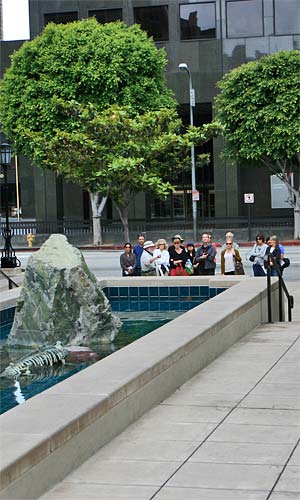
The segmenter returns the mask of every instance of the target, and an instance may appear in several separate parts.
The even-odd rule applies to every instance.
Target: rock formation
[[[31,255],[26,270],[22,290],[16,306],[16,312],[13,325],[7,341],[8,345],[22,345],[31,346],[52,345],[59,341],[66,345],[79,345],[88,346],[100,342],[105,343],[112,342],[121,325],[119,318],[112,314],[109,302],[95,278],[88,268],[82,254],[79,250],[68,243],[67,239],[64,235],[54,234],[45,242],[39,250]]]

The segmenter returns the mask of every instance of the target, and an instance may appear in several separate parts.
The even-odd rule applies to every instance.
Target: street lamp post
[[[9,225],[8,187],[7,176],[7,170],[11,163],[12,151],[10,144],[2,143],[1,146],[0,157],[3,174],[1,172],[1,176],[4,180],[4,195],[5,217],[5,225],[2,231],[2,235],[4,239],[4,247],[2,251],[1,262],[1,268],[13,268],[18,267],[20,263],[16,256],[11,244],[11,240],[13,233]]]
[[[191,148],[191,169],[192,191],[192,203],[193,225],[193,236],[195,243],[197,239],[197,202],[195,198],[197,194],[196,185],[195,160],[195,150],[193,145]],[[193,108],[195,105],[195,92],[192,86],[192,80],[191,73],[187,64],[186,63],[182,63],[178,66],[181,71],[186,71],[188,75],[189,79],[189,85],[190,107],[190,124],[192,127],[194,123],[193,116]]]

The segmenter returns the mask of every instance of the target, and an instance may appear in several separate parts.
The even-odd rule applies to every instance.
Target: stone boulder
[[[121,325],[120,319],[112,313],[109,302],[94,276],[88,268],[82,254],[79,250],[68,243],[67,239],[64,235],[52,234],[38,251],[31,255],[25,273],[22,290],[16,306],[16,312],[12,328],[7,341],[8,345],[16,345],[37,346],[54,343],[59,340],[65,345],[76,345],[89,346],[96,343],[107,343],[113,341]]]

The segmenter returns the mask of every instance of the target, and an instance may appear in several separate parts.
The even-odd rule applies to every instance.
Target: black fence
[[[31,234],[36,235],[41,235],[57,233],[65,234],[66,236],[87,235],[92,235],[93,231],[92,220],[72,220],[50,221],[26,220],[28,221],[10,221],[10,226],[13,231],[14,236]],[[135,233],[151,231],[178,231],[176,232],[193,230],[193,225],[192,220],[170,220],[166,221],[160,220],[153,221],[135,220],[129,222],[129,229]],[[197,218],[197,227],[207,230],[221,229],[228,228],[232,229],[241,228],[245,228],[249,225],[247,217],[239,217],[231,218]],[[293,228],[293,218],[281,217],[265,217],[263,218],[251,218],[251,228],[256,229],[272,227],[281,228]],[[103,220],[101,223],[103,233],[123,233],[123,225],[118,221],[113,221]],[[1,222],[1,233],[5,223]]]

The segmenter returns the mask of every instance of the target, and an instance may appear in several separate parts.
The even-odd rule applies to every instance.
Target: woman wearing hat
[[[195,264],[194,261],[196,253],[196,251],[195,246],[193,242],[188,242],[186,246],[186,251],[188,255],[188,257],[193,267],[191,271],[190,270],[190,274],[197,274],[197,272],[198,264]]]
[[[178,276],[182,275],[184,276],[188,275],[188,274],[185,268],[185,265],[189,257],[185,249],[182,245],[183,240],[180,235],[175,235],[172,239],[173,244],[169,247],[170,261],[170,276]]]
[[[145,242],[143,248],[144,250],[141,256],[141,276],[156,276],[156,267],[155,263],[158,258],[158,256],[153,256],[153,253],[155,248],[155,244],[151,241],[150,240]]]

